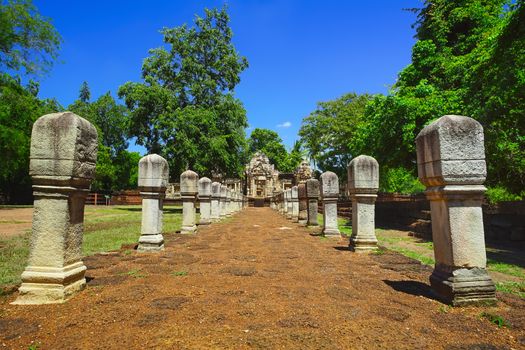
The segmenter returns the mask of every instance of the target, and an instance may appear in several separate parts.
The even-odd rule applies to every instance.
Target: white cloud
[[[288,121],[285,122],[276,126],[279,128],[287,128],[291,127],[292,123]]]

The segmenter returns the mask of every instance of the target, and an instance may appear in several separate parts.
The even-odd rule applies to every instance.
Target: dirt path
[[[114,254],[93,256],[85,259],[90,280],[87,289],[63,305],[13,306],[9,304],[17,295],[0,299],[0,349],[27,349],[32,342],[40,343],[39,349],[358,349],[517,349],[525,348],[525,301],[505,295],[497,307],[451,309],[430,298],[427,280],[431,269],[397,254],[359,255],[348,251],[346,240],[328,240],[308,235],[309,230],[296,226],[268,208],[250,208],[225,222],[199,228],[198,235],[167,235],[167,250],[159,254],[140,254],[123,250]],[[504,317],[513,324],[512,328],[499,328],[478,316],[485,311]]]
[[[7,238],[23,234],[31,230],[32,222],[32,218],[33,208],[0,208],[0,238]]]

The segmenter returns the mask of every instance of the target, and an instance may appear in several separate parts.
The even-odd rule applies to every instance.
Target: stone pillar
[[[348,183],[350,196],[352,200],[352,234],[350,240],[350,247],[357,252],[366,252],[375,250],[377,247],[377,239],[375,233],[375,205],[379,184],[379,166],[377,161],[372,157],[364,155],[360,155],[352,160],[347,167],[348,173]]]
[[[221,185],[220,188],[220,218],[225,218],[227,215],[227,189],[226,185]]]
[[[324,224],[322,232],[325,236],[334,236],[340,237],[340,232],[338,228],[337,211],[337,203],[339,195],[339,185],[337,176],[334,172],[327,171],[320,176],[321,193],[323,204],[323,219]]]
[[[220,218],[220,191],[221,185],[217,182],[213,182],[211,186],[211,206],[210,217],[212,222],[214,221],[218,221]]]
[[[140,159],[139,163],[138,182],[138,186],[142,199],[142,216],[141,233],[137,250],[140,251],[158,251],[164,249],[164,241],[162,233],[163,220],[163,202],[165,195],[168,182],[169,172],[168,162],[162,157],[156,154],[150,154]]]
[[[306,181],[306,190],[308,202],[307,214],[308,214],[307,222],[307,226],[318,226],[318,202],[320,193],[319,186],[319,181],[316,179],[310,179]]]
[[[183,205],[183,212],[181,233],[187,234],[188,233],[193,233],[197,230],[196,223],[196,217],[195,206],[196,196],[198,192],[198,174],[190,170],[187,170],[181,174],[180,179],[180,187],[181,197]]]
[[[483,128],[476,120],[462,116],[448,115],[440,118],[423,129],[416,138],[418,171],[419,179],[426,187],[426,196],[430,200],[435,263],[435,267],[430,279],[432,289],[442,300],[455,306],[480,303],[495,303],[495,285],[486,270],[486,254],[481,204],[486,189],[483,185],[486,177],[486,171]]]
[[[291,190],[292,213],[292,222],[297,223],[298,221],[299,205],[298,194],[298,190],[297,186],[293,186]]]
[[[232,216],[231,203],[231,195],[232,195],[231,191],[227,186],[226,191],[226,215],[227,217],[231,217]]]
[[[98,142],[96,128],[86,120],[70,112],[44,115],[34,123],[31,137],[29,174],[32,178],[34,199],[34,206],[31,242],[28,263],[21,277],[22,281],[17,299],[12,304],[47,304],[64,302],[85,287],[86,281],[84,276],[86,268],[82,261],[82,246],[85,198],[89,192],[89,188],[95,172]]]
[[[287,201],[287,205],[286,218],[292,220],[293,204],[291,196],[292,189],[287,189],[289,190],[286,190]]]
[[[300,225],[306,226],[308,220],[307,208],[307,204],[308,202],[306,192],[306,185],[305,183],[301,183],[297,185],[298,191],[299,209],[298,216],[298,221]]]
[[[206,177],[201,177],[198,182],[198,192],[199,200],[200,216],[199,225],[207,225],[211,223],[211,185],[212,181]]]

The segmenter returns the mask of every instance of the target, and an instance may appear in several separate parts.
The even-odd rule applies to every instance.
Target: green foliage
[[[0,4],[0,67],[12,71],[22,71],[29,74],[34,74],[47,71],[51,66],[57,54],[61,41],[61,37],[51,23],[49,19],[41,16],[33,4],[31,0],[11,0],[6,2],[2,1]]]
[[[489,202],[489,203],[494,204],[503,201],[517,201],[523,199],[525,196],[525,190],[519,195],[512,193],[506,188],[501,186],[497,186],[495,187],[489,187],[486,192],[485,195]]]
[[[419,191],[421,187],[415,182],[416,168],[415,137],[425,125],[446,114],[466,115],[477,119],[484,127],[488,171],[487,184],[491,187],[505,190],[493,190],[488,196],[494,200],[513,198],[525,187],[525,46],[525,5],[523,1],[511,2],[504,0],[425,0],[423,8],[417,10],[418,19],[415,25],[418,39],[412,50],[412,62],[399,73],[397,81],[387,96],[366,97],[364,105],[350,113],[336,107],[345,104],[346,96],[320,105],[316,111],[304,119],[300,134],[307,150],[321,169],[334,171],[344,179],[346,165],[351,158],[361,153],[375,157],[381,166],[381,190],[410,193]],[[354,117],[344,119],[345,114]]]
[[[265,154],[268,158],[271,164],[274,164],[279,171],[284,172],[294,172],[306,156],[305,152],[303,151],[302,144],[299,140],[295,142],[290,152],[287,151],[278,133],[272,130],[260,128],[255,128],[247,141],[249,156],[252,156],[259,151]]]
[[[125,106],[118,104],[109,92],[101,96],[96,101],[89,103],[90,95],[89,88],[86,81],[81,86],[79,99],[69,106],[68,109],[93,123],[97,129],[99,137],[99,144],[95,178],[91,188],[95,191],[112,191],[132,188],[136,188],[137,185],[139,153],[126,151],[128,145],[129,123],[129,117],[128,110]]]
[[[302,143],[308,152],[309,156],[322,171],[332,171],[336,173],[340,179],[346,179],[346,167],[352,157],[359,155],[356,145],[356,130],[360,125],[364,123],[363,117],[366,105],[372,97],[369,95],[358,95],[355,93],[348,93],[333,101],[321,102],[317,103],[317,109],[308,116],[303,119],[299,133]]]
[[[89,87],[87,82],[85,81],[84,81],[81,86],[79,93],[79,100],[84,103],[88,103],[91,97],[91,95]]]
[[[186,271],[176,271],[172,272],[172,275],[175,276],[187,276],[188,274],[188,272]]]
[[[505,328],[510,328],[511,326],[510,324],[503,316],[486,312],[482,312],[480,315],[481,318],[485,318],[486,319],[490,322],[498,326],[498,328],[507,327]]]
[[[5,74],[0,74],[0,154],[2,154],[2,165],[0,169],[0,192],[4,194],[8,202],[14,204],[31,202],[31,180],[28,174],[29,170],[29,160],[30,138],[33,123],[41,116],[62,109],[54,100],[38,100],[28,87],[24,87],[15,79]]]
[[[194,27],[182,26],[174,28],[164,28],[162,32],[166,46],[150,50],[150,56],[145,59],[142,68],[143,83],[127,82],[119,88],[119,96],[123,98],[131,112],[131,136],[137,136],[137,143],[146,147],[150,153],[158,153],[164,155],[169,161],[171,174],[175,177],[188,168],[195,170],[202,176],[217,173],[227,176],[240,176],[244,162],[246,142],[244,130],[247,125],[246,112],[240,101],[234,98],[232,94],[235,87],[240,81],[240,74],[248,65],[246,58],[239,55],[231,41],[232,33],[226,8],[205,10],[205,17],[196,17]]]
[[[383,192],[393,193],[410,194],[418,193],[423,192],[425,188],[414,175],[405,168],[401,167],[393,168],[382,167],[382,172],[380,175],[380,191]]]
[[[284,172],[288,168],[287,159],[288,154],[283,142],[278,133],[272,130],[259,128],[255,128],[251,133],[248,142],[248,150],[251,156],[252,156],[259,151],[265,154],[269,158],[270,163],[274,164],[277,169]]]

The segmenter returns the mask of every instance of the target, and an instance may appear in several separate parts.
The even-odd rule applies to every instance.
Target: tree
[[[84,103],[88,103],[91,97],[90,90],[87,82],[85,81],[84,81],[81,86],[79,93],[79,100]]]
[[[240,81],[240,73],[248,66],[246,58],[239,55],[231,42],[232,33],[226,8],[206,10],[204,18],[196,17],[195,26],[190,28],[186,25],[174,28],[164,28],[162,32],[166,46],[150,50],[150,56],[144,60],[142,71],[143,83],[127,82],[119,88],[119,96],[124,99],[131,112],[131,135],[137,137],[137,143],[145,146],[150,153],[159,153],[165,155],[170,163],[170,171],[175,177],[189,167],[203,175],[217,172],[226,176],[241,175],[245,142],[244,129],[247,125],[246,112],[240,101],[233,97],[233,90]]]
[[[287,157],[288,155],[282,140],[276,132],[268,129],[255,128],[252,132],[248,140],[248,147],[250,155],[251,156],[260,151],[266,155],[271,163],[275,165],[278,170],[283,171],[288,171]]]
[[[30,0],[11,0],[0,4],[0,65],[5,69],[13,71],[22,71],[28,74],[36,74],[48,71],[56,57],[61,41],[61,37],[51,23],[49,19],[40,15],[35,7]]]
[[[39,100],[32,92],[30,88],[20,85],[19,81],[6,74],[0,74],[0,154],[2,154],[2,165],[0,169],[0,192],[4,195],[7,202],[13,204],[28,203],[32,200],[31,189],[31,180],[29,176],[29,157],[31,130],[34,122],[42,115],[61,110],[60,106],[53,100]]]
[[[118,190],[136,187],[136,178],[135,173],[140,156],[136,153],[128,152],[129,117],[127,108],[123,105],[118,104],[114,99],[109,92],[101,96],[95,101],[91,103],[82,98],[82,91],[87,89],[87,83],[83,82],[81,89],[80,98],[67,108],[68,109],[93,123],[98,130],[99,144],[95,179],[92,186],[92,190],[103,191]]]
[[[303,119],[299,133],[302,143],[317,166],[323,171],[333,171],[342,179],[346,179],[346,168],[348,163],[356,154],[357,150],[355,146],[356,131],[359,126],[364,123],[363,118],[366,106],[372,97],[369,95],[359,95],[355,93],[348,93],[332,101],[323,102],[319,102],[315,111]]]

